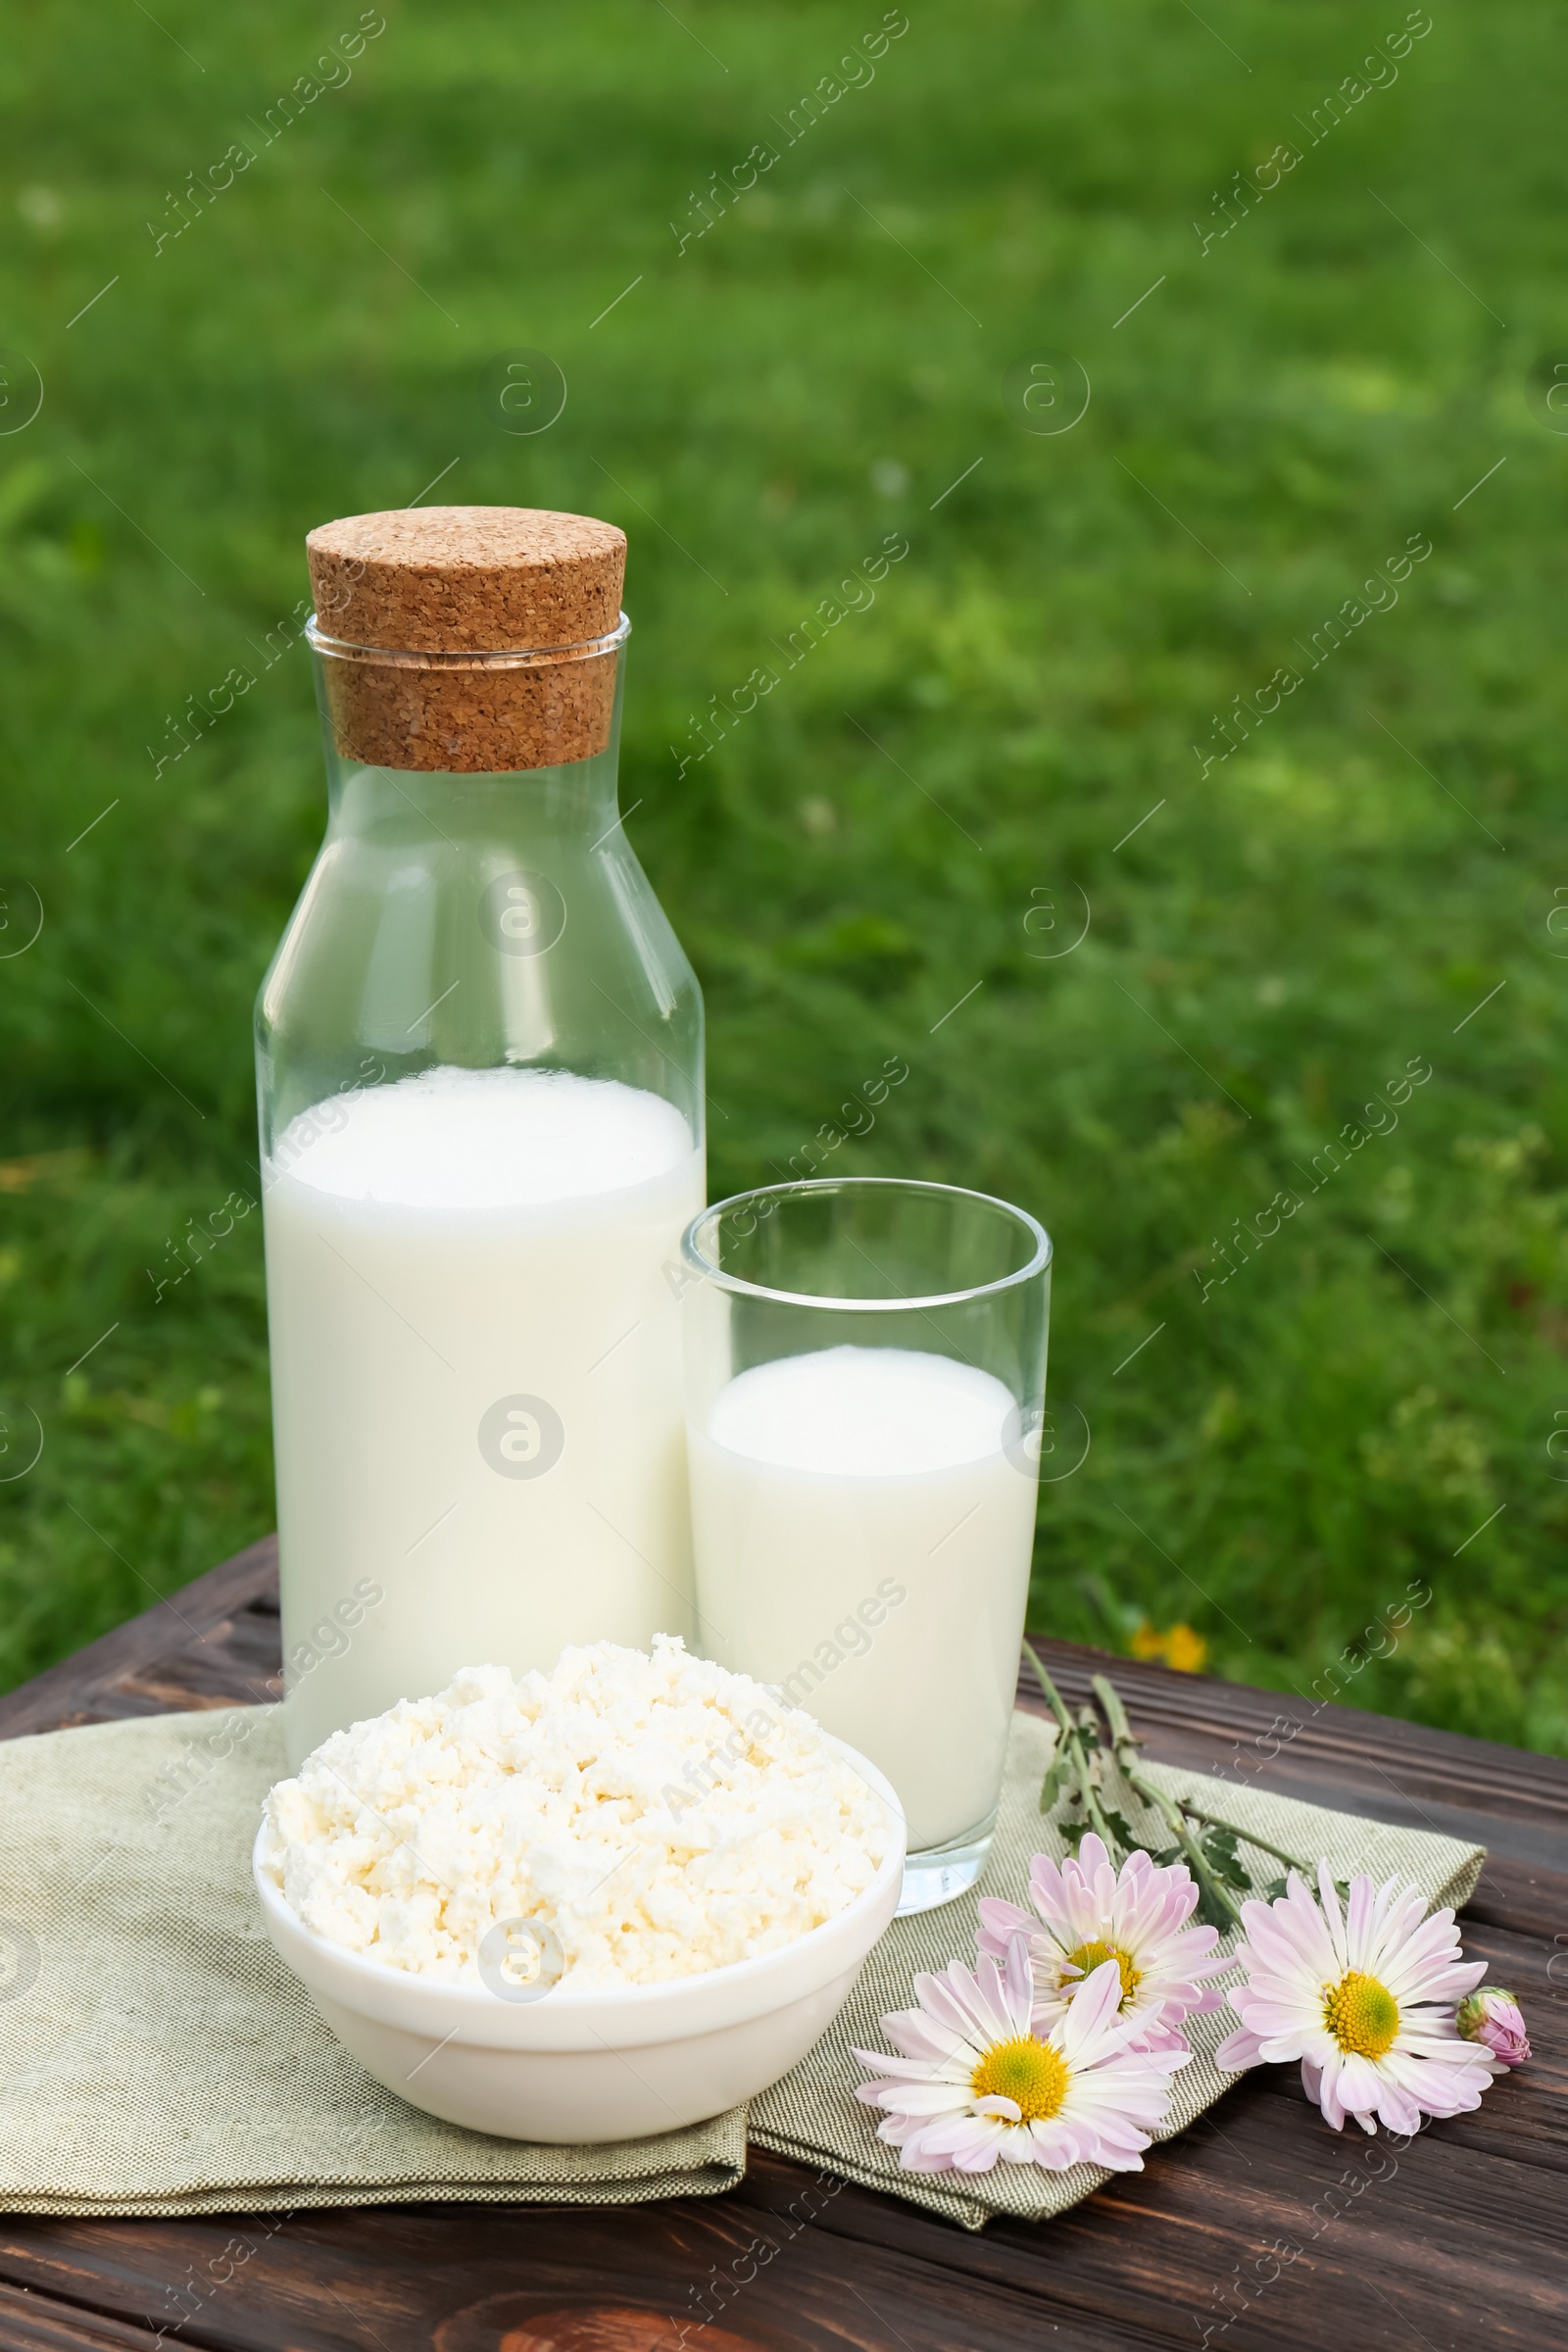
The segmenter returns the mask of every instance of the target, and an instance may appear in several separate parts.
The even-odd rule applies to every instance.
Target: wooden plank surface
[[[0,2346],[15,2352],[151,2352],[158,2343],[245,2352],[1034,2352],[1053,2341],[1077,2352],[1216,2345],[1230,2351],[1459,2352],[1477,2344],[1540,2352],[1568,2333],[1568,1765],[1365,1714],[1116,1659],[1113,1672],[1153,1756],[1368,1815],[1442,1829],[1488,1844],[1492,1855],[1466,1919],[1466,1947],[1525,2001],[1537,2055],[1530,2069],[1495,2085],[1478,2114],[1444,2125],[1396,2154],[1383,2135],[1332,2134],[1284,2070],[1248,2079],[1193,2130],[1063,2218],[1041,2227],[1001,2221],[975,2236],[905,2205],[756,2152],[744,2184],[727,2196],[617,2209],[420,2206],[163,2222],[65,2222],[0,2215]],[[225,1706],[271,1696],[279,1666],[274,1545],[270,1538],[0,1701],[0,1737],[173,1708]],[[1070,1698],[1086,1690],[1100,1653],[1048,1643],[1048,1662]]]

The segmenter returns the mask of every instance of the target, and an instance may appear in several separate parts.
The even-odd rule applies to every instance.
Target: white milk
[[[445,1685],[458,1667],[483,1660],[548,1670],[564,1644],[608,1639],[646,1649],[655,1632],[689,1629],[691,1573],[681,1405],[681,1346],[677,1298],[664,1271],[704,1195],[703,1159],[678,1109],[653,1095],[615,1083],[528,1070],[446,1068],[330,1099],[290,1123],[263,1173],[290,1756],[296,1763],[331,1730]]]
[[[997,1801],[1024,1622],[1037,1494],[1034,1462],[1004,1450],[1015,1401],[995,1377],[940,1354],[847,1347],[770,1362],[740,1373],[718,1394],[704,1429],[689,1430],[700,1642],[727,1666],[783,1687],[785,1695],[868,1757],[891,1779],[906,1810],[910,1853],[941,1845],[983,1824]]]

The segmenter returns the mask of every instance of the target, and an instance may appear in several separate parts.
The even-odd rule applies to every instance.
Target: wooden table
[[[1372,1716],[1118,1660],[1113,1671],[1153,1755],[1387,1820],[1430,1826],[1488,1844],[1491,1857],[1465,1920],[1466,1948],[1522,1997],[1537,2055],[1529,2069],[1496,2084],[1478,2113],[1436,2127],[1396,2157],[1383,2137],[1331,2133],[1286,2069],[1249,2078],[1193,2130],[1055,2223],[999,2223],[974,2235],[907,2206],[755,2153],[745,2183],[727,2196],[614,2209],[422,2205],[188,2221],[81,2222],[0,2216],[0,2344],[6,2352],[152,2352],[161,2327],[174,2345],[318,2352],[674,2352],[692,2289],[721,2273],[738,2279],[722,2322],[686,2333],[692,2352],[1121,2352],[1132,2346],[1417,2352],[1485,2345],[1544,2352],[1568,2333],[1568,1764]],[[0,1701],[0,1736],[269,1696],[279,1663],[274,1544],[269,1539]],[[1100,1654],[1050,1643],[1049,1662],[1070,1697],[1083,1692]]]

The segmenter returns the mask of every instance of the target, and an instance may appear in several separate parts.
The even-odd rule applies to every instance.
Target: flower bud
[[[1510,1991],[1494,1986],[1482,1986],[1469,1994],[1457,2005],[1456,2024],[1460,2037],[1482,2044],[1501,2068],[1513,2068],[1525,2062],[1532,2055],[1520,2007]]]

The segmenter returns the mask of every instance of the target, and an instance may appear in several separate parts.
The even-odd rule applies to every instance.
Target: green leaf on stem
[[[1221,1883],[1244,1894],[1252,1892],[1252,1881],[1239,1857],[1237,1837],[1234,1833],[1210,1826],[1199,1833],[1198,1841],[1211,1872]]]
[[[1233,1911],[1229,1908],[1222,1895],[1207,1879],[1194,1874],[1199,1887],[1199,1899],[1194,1916],[1198,1922],[1212,1926],[1224,1933],[1237,1924]]]
[[[1039,1809],[1044,1815],[1050,1813],[1073,1778],[1070,1757],[1058,1751],[1045,1775],[1040,1794]]]
[[[1137,1837],[1122,1814],[1103,1804],[1102,1810],[1103,1820],[1112,1833],[1115,1839],[1127,1853],[1140,1849],[1142,1842]]]

